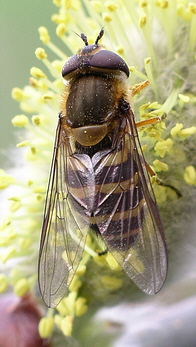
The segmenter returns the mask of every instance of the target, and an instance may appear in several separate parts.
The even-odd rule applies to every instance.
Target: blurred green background
[[[29,83],[30,69],[33,66],[43,69],[43,64],[36,58],[34,52],[37,47],[43,47],[42,43],[39,39],[38,26],[46,26],[51,34],[51,38],[55,36],[55,24],[51,22],[51,15],[56,12],[56,8],[51,1],[45,0],[16,0],[18,1],[9,0],[0,2],[0,23],[1,27],[0,34],[0,42],[1,52],[0,56],[1,64],[0,95],[0,117],[1,121],[0,130],[0,168],[8,168],[13,166],[12,157],[13,155],[11,150],[18,141],[15,135],[17,130],[11,125],[11,120],[15,115],[23,113],[20,109],[18,103],[11,98],[11,92],[14,87],[18,87],[22,88]],[[7,147],[9,150],[4,151]]]

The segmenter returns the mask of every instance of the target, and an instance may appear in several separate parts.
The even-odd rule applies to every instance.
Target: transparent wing
[[[123,133],[120,137],[114,150],[103,157],[97,159],[95,176],[97,185],[99,189],[97,200],[98,207],[94,217],[99,230],[108,248],[118,262],[137,286],[143,291],[149,294],[155,294],[160,290],[165,280],[167,272],[167,251],[164,233],[155,198],[139,141],[133,114],[131,110],[126,120]]]
[[[52,162],[47,193],[45,205],[44,217],[40,244],[38,280],[41,294],[45,303],[49,307],[55,307],[60,301],[65,294],[67,290],[81,259],[89,226],[89,218],[85,213],[85,206],[79,205],[75,199],[73,189],[77,185],[77,190],[83,192],[83,196],[90,193],[85,191],[82,180],[87,183],[89,174],[88,163],[86,156],[82,163],[79,158],[75,158],[71,151],[69,140],[65,132],[61,125],[61,120],[59,117],[59,122],[57,128]]]

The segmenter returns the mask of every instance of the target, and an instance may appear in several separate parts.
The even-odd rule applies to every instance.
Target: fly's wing
[[[99,189],[97,201],[98,206],[95,216],[95,220],[98,226],[99,231],[103,238],[108,248],[115,258],[135,284],[143,291],[149,294],[155,294],[160,290],[165,280],[167,272],[167,251],[164,233],[155,198],[139,141],[133,113],[129,109],[129,113],[125,119],[125,123],[123,134],[119,136],[118,142],[114,150],[102,157],[96,157],[96,169],[95,174],[96,184]]]
[[[79,158],[74,158],[71,152],[68,138],[61,126],[61,119],[59,119],[57,129],[52,162],[46,199],[43,224],[40,245],[38,279],[40,291],[44,301],[48,307],[55,307],[60,301],[65,294],[69,285],[80,262],[85,243],[87,233],[89,226],[89,218],[85,216],[85,207],[78,204],[72,193],[72,185],[75,186],[77,184],[78,191],[83,191],[83,195],[87,194],[83,186],[88,180],[89,172],[88,165],[85,161],[81,162]]]

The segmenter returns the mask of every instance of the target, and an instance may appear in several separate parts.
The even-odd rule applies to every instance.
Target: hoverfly
[[[67,85],[67,90],[59,116],[54,146],[54,150],[46,198],[39,256],[39,285],[42,298],[48,307],[55,307],[64,296],[73,278],[81,259],[89,229],[101,237],[105,245],[133,282],[145,293],[154,294],[160,290],[165,280],[167,272],[167,248],[163,229],[149,175],[149,168],[143,156],[133,112],[130,104],[131,94],[126,82],[129,76],[129,70],[127,64],[119,55],[105,49],[98,43],[104,32],[102,28],[94,44],[89,46],[86,35],[80,34],[85,46],[79,53],[71,57],[63,66],[62,75]]]

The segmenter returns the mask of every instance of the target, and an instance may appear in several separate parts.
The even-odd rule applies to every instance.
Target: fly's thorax
[[[118,117],[118,109],[119,101],[126,93],[127,88],[126,85],[126,77],[124,72],[118,72],[114,73],[106,74],[85,74],[77,78],[70,83],[69,92],[66,100],[65,107],[66,121],[67,125],[72,131],[73,136],[77,142],[84,146],[93,146],[100,142],[111,130],[112,124]]]
[[[112,118],[117,108],[119,95],[118,88],[118,84],[116,79],[108,76],[97,74],[86,74],[79,77],[71,84],[68,97],[66,103],[66,112],[67,124],[72,128],[84,126],[100,124]]]

